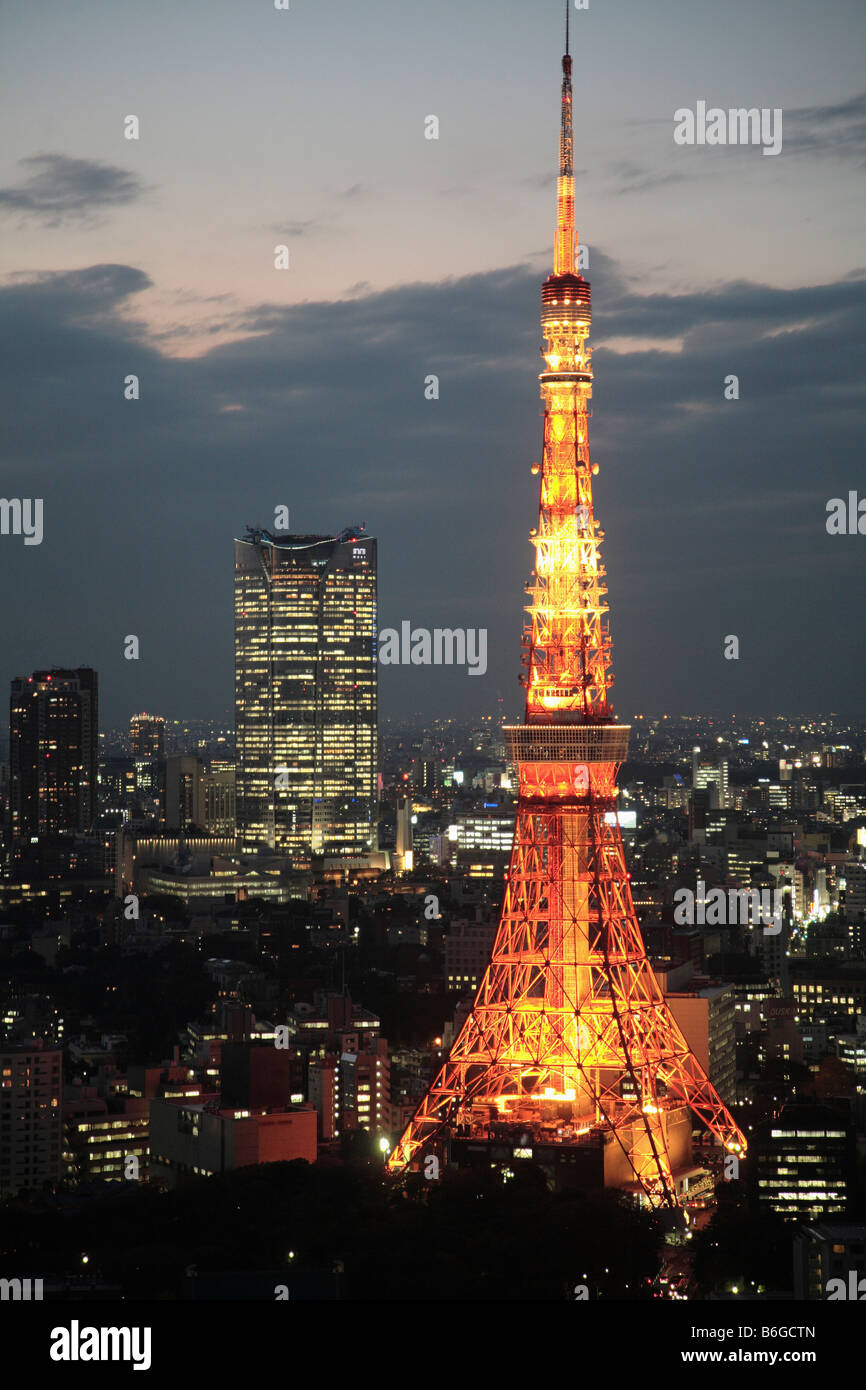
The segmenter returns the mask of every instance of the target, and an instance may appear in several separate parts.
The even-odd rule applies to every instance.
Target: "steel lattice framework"
[[[685,1041],[647,958],[636,917],[616,814],[616,777],[627,750],[629,726],[617,724],[607,694],[612,682],[599,523],[594,519],[588,425],[592,377],[588,339],[591,315],[589,282],[575,272],[571,57],[563,56],[560,152],[554,270],[541,289],[545,369],[539,378],[545,410],[538,527],[530,535],[536,554],[524,640],[525,723],[505,728],[511,761],[519,768],[518,812],[501,918],[491,958],[468,1017],[442,1067],[387,1162],[392,1174],[416,1167],[455,1133],[485,1138],[497,1120],[556,1125],[557,1143],[579,1144],[589,1136],[613,1136],[625,1158],[630,1181],[651,1205],[676,1204],[669,1118],[687,1106],[730,1152],[744,1152],[746,1141]]]

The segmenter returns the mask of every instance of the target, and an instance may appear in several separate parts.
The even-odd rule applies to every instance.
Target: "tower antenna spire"
[[[562,58],[561,112],[558,177],[557,188],[557,223],[554,252],[554,275],[574,273],[574,243],[575,237],[574,214],[573,141],[572,114],[572,61],[569,51],[569,10],[566,4],[566,51]]]

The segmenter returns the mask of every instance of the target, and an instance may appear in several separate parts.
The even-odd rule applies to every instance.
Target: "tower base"
[[[486,1170],[492,1167],[506,1175],[528,1162],[542,1170],[552,1191],[578,1190],[596,1193],[609,1187],[634,1194],[636,1203],[646,1200],[646,1193],[635,1177],[653,1158],[645,1124],[639,1119],[612,1132],[605,1125],[594,1125],[578,1133],[567,1122],[557,1125],[554,1117],[531,1119],[528,1112],[522,1121],[506,1123],[492,1117],[486,1128],[477,1124],[458,1126],[430,1149],[436,1149],[445,1165],[463,1169]],[[671,1179],[677,1187],[679,1178],[695,1171],[692,1155],[692,1124],[689,1106],[676,1105],[660,1110],[657,1120],[671,1164]]]

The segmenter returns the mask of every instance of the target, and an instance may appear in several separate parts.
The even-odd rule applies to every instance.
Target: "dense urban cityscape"
[[[500,721],[382,720],[374,848],[322,850],[289,867],[280,854],[242,853],[232,724],[137,713],[127,729],[98,731],[95,671],[36,671],[13,689],[11,761],[2,759],[2,795],[9,835],[0,903],[3,972],[0,1172],[5,1266],[24,1269],[33,1231],[42,1232],[38,1273],[58,1296],[90,1287],[104,1296],[173,1296],[238,1264],[231,1233],[203,1259],[194,1215],[167,1249],[148,1191],[177,1192],[254,1163],[275,1164],[274,1179],[250,1198],[270,1204],[301,1183],[311,1202],[350,1201],[337,1235],[298,1236],[293,1277],[319,1297],[357,1297],[374,1264],[380,1281],[390,1248],[370,1244],[370,1206],[387,1202],[380,1161],[410,1117],[464,1020],[487,965],[496,933],[514,828],[515,782]],[[866,1059],[866,727],[830,717],[715,718],[636,714],[618,805],[636,911],[652,966],[687,1042],[750,1140],[743,1182],[724,1184],[724,1155],[695,1133],[694,1161],[678,1180],[684,1224],[651,1233],[647,1214],[612,1212],[601,1193],[579,1195],[600,1232],[624,1221],[641,1241],[619,1250],[599,1241],[601,1263],[586,1276],[607,1297],[731,1297],[737,1289],[801,1299],[826,1298],[825,1284],[841,1270],[863,1272]],[[718,888],[778,893],[782,930],[767,935],[748,912],[740,923],[712,915],[711,894]],[[508,1155],[502,1201],[543,1203],[532,1158]],[[554,1261],[526,1278],[525,1296],[563,1297],[584,1271]],[[447,1277],[489,1282],[489,1296],[501,1298],[492,1266],[482,1275],[464,1250]],[[104,1246],[104,1225],[122,1219],[138,1231],[131,1250]],[[269,1233],[247,1249],[244,1268],[277,1264]],[[430,1245],[459,1218],[460,1187],[454,1186]],[[681,888],[697,893],[698,916],[687,922],[676,905]],[[494,1199],[486,1175],[470,1165],[461,1175]],[[34,793],[37,762],[48,756],[55,768]],[[422,1263],[414,1297],[436,1297]],[[315,1181],[281,1165],[317,1161]],[[341,1164],[352,1176],[351,1200],[334,1175]],[[430,1251],[439,1278],[445,1251]],[[83,1229],[89,1268],[79,1266]],[[55,1231],[62,1210],[68,1235]]]
[[[852,659],[865,500],[773,490],[785,559],[735,533],[743,502],[771,515],[741,474],[768,450],[741,459],[739,396],[740,375],[712,369],[714,401],[669,402],[647,429],[647,467],[625,482],[623,419],[641,415],[630,366],[678,371],[653,288],[632,320],[594,325],[588,249],[577,238],[574,99],[587,60],[588,0],[562,0],[557,133],[518,186],[544,191],[552,241],[540,279],[539,411],[524,551],[511,548],[511,492],[524,434],[507,457],[487,437],[491,409],[477,380],[440,440],[443,460],[465,436],[467,453],[401,487],[403,460],[438,434],[429,416],[365,463],[352,435],[362,395],[325,353],[305,377],[267,339],[279,314],[261,295],[172,291],[198,327],[126,324],[141,353],[122,382],[155,458],[178,430],[162,479],[135,476],[142,506],[165,510],[154,531],[113,549],[134,508],[111,494],[109,524],[62,538],[80,549],[81,569],[40,548],[65,508],[61,496],[0,499],[1,564],[20,540],[22,611],[9,592],[8,728],[0,728],[0,1309],[49,1334],[43,1362],[116,1361],[137,1370],[227,1373],[225,1358],[307,1348],[308,1330],[276,1309],[301,1303],[547,1301],[577,1304],[562,1332],[603,1365],[619,1338],[647,1339],[660,1369],[690,1361],[840,1364],[856,1311],[828,1307],[866,1301],[866,721]],[[96,173],[94,206],[148,199],[155,190],[111,166],[29,155],[30,182],[0,190],[0,211],[92,233],[84,184]],[[196,428],[158,384],[173,349],[176,363],[220,363],[200,492],[220,499],[219,523],[172,505]],[[761,156],[783,153],[782,108],[707,108],[675,108],[672,145],[761,144]],[[509,353],[536,389],[522,328],[496,326],[489,306],[510,296],[483,264],[454,301],[497,342],[482,371],[504,397]],[[267,486],[245,454],[269,411],[231,355],[261,340],[260,377],[287,375],[278,416],[279,458]],[[689,540],[676,510],[695,458],[688,432],[730,453],[732,490],[695,503]],[[109,260],[90,267],[84,291],[117,303],[153,284]],[[275,274],[322,229],[316,217],[289,221],[272,253]],[[293,431],[322,385],[314,427],[344,431],[304,458]],[[298,290],[290,311],[306,345],[320,331],[319,305]],[[363,279],[341,291],[327,280],[328,304],[369,306],[378,293]],[[439,402],[441,366],[416,371],[414,404]],[[595,249],[598,299],[624,292],[607,255]],[[111,314],[86,304],[68,322],[105,338]],[[677,359],[689,360],[692,310],[678,289]],[[819,312],[803,304],[802,317],[754,333],[781,345]],[[250,1321],[229,1328],[207,1304],[259,1304]],[[124,141],[160,126],[152,106],[124,118]],[[430,498],[447,494],[462,522],[436,530]],[[775,389],[730,349],[748,393]],[[338,210],[366,200],[361,183],[327,195]],[[503,631],[515,630],[511,686],[503,687]],[[619,611],[626,612],[625,696],[619,697]],[[57,621],[35,626],[33,599],[58,602]],[[815,565],[814,533],[848,540]],[[390,341],[386,317],[345,338]],[[840,596],[822,631],[818,582]],[[439,142],[440,117],[428,113],[416,142]],[[54,291],[53,272],[38,271],[22,292]],[[619,493],[598,482],[597,437]],[[328,471],[329,448],[352,478],[345,491]],[[526,579],[510,620],[506,574]],[[752,287],[738,281],[748,331]],[[643,177],[618,165],[630,193]]]

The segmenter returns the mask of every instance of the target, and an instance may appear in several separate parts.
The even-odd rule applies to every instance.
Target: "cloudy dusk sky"
[[[442,0],[438,4],[296,0],[279,12],[270,0],[50,0],[0,7],[4,132],[0,171],[4,438],[0,496],[44,499],[43,544],[0,535],[0,681],[48,664],[96,666],[104,727],[145,708],[173,717],[218,716],[233,706],[232,539],[287,504],[294,531],[331,533],[361,520],[380,542],[380,624],[488,628],[488,672],[381,667],[382,714],[473,715],[520,712],[519,639],[538,489],[528,467],[541,448],[539,290],[552,258],[564,4],[557,0]],[[577,223],[593,289],[593,450],[600,463],[595,508],[605,530],[617,712],[862,713],[865,536],[826,534],[827,500],[865,492],[862,379],[866,296],[866,12],[860,0],[593,1],[572,15]],[[674,111],[697,105],[782,109],[783,150],[675,145]],[[140,636],[141,660],[123,660],[123,637]],[[725,635],[740,636],[740,661],[723,660]],[[140,377],[141,400],[123,400],[126,374]],[[424,400],[426,374],[439,375],[440,400]],[[723,399],[726,375],[739,376],[740,400]],[[274,269],[276,244],[290,247],[290,269]],[[427,115],[439,117],[439,140],[423,138]],[[126,116],[138,116],[140,139],[124,139]]]

